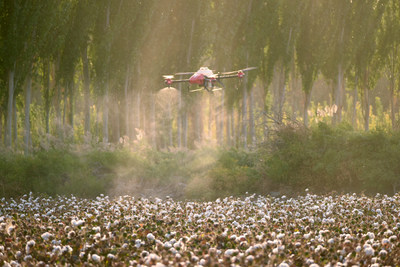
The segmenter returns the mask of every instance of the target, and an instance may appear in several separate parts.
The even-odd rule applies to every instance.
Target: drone
[[[221,80],[229,78],[237,78],[241,79],[245,76],[245,72],[255,69],[257,67],[250,67],[240,70],[228,72],[216,73],[212,70],[207,67],[201,67],[198,71],[194,72],[188,72],[176,73],[173,75],[165,75],[163,76],[165,84],[169,87],[174,83],[183,83],[187,82],[190,84],[196,84],[202,86],[201,88],[190,91],[192,92],[205,90],[211,92],[221,90],[224,86]],[[187,79],[174,79],[174,76],[184,76],[186,75],[192,75]],[[216,87],[217,83],[223,87]]]

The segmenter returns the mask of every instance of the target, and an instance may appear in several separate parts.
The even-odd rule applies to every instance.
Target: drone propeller
[[[239,72],[244,72],[249,71],[255,69],[257,69],[257,67],[250,67],[240,70],[228,72],[224,72],[220,74],[222,75],[226,75],[237,74]]]
[[[249,67],[241,70],[244,72],[249,71],[255,69],[257,69],[257,67]]]
[[[203,88],[197,88],[199,89],[190,90],[190,92],[195,92],[202,91],[205,89]]]
[[[196,72],[183,72],[179,73],[177,73],[173,74],[177,76],[178,75],[192,75]]]

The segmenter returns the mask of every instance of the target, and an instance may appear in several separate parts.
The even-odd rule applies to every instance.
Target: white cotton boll
[[[224,254],[226,257],[230,257],[237,253],[238,251],[235,249],[230,249],[226,250]]]
[[[46,232],[41,235],[41,236],[43,240],[48,241],[53,235],[50,233]]]
[[[379,252],[379,256],[382,258],[386,257],[388,253],[386,250],[383,249]]]
[[[25,248],[26,250],[26,254],[30,254],[31,248],[35,245],[35,241],[33,240],[29,240],[31,241],[28,241]],[[2,251],[1,248],[0,251]],[[3,249],[4,251],[4,246]]]
[[[179,252],[173,247],[172,247],[168,250],[174,255]]]
[[[83,225],[85,222],[84,220],[72,220],[71,223],[74,227],[78,227]]]
[[[16,257],[19,258],[21,258],[23,254],[21,251],[17,251],[16,253]]]
[[[389,236],[393,235],[393,232],[391,230],[387,230],[385,233],[385,236]]]
[[[249,263],[252,263],[254,260],[254,256],[252,255],[250,255],[246,257],[246,261]]]
[[[174,245],[174,248],[179,249],[177,248],[181,248],[181,242],[178,242],[174,243],[173,247]]]
[[[101,259],[99,255],[95,254],[92,254],[91,257],[92,260],[97,263],[100,263]]]
[[[76,235],[75,231],[71,230],[72,231],[69,231],[67,235],[69,240],[70,239],[71,239],[75,237]]]
[[[199,261],[199,265],[204,266],[206,265],[206,260],[204,259],[202,259]]]
[[[148,240],[153,241],[156,239],[152,233],[148,233],[146,237],[147,237]]]
[[[31,255],[27,255],[24,257],[24,261],[27,262],[31,261],[33,259]]]
[[[283,233],[279,233],[277,236],[278,239],[283,239],[285,236],[285,234]]]
[[[368,232],[367,235],[369,239],[374,239],[375,238],[375,234],[371,232]]]
[[[364,246],[364,251],[367,256],[373,256],[374,254],[374,249],[370,246],[366,246],[365,248]]]
[[[72,253],[73,249],[68,245],[67,245],[65,246],[61,249],[62,254],[63,253]]]
[[[289,267],[290,265],[284,262],[283,262],[279,264],[278,267]]]
[[[193,255],[192,257],[191,255],[191,261],[195,263],[199,261],[199,258],[198,257]]]
[[[14,232],[15,228],[15,227],[11,225],[11,226],[8,227],[7,230],[8,235],[10,235]]]

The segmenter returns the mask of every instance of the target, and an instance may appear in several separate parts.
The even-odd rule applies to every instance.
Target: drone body
[[[170,87],[174,83],[187,82],[191,84],[196,84],[204,87],[203,88],[191,91],[197,91],[205,89],[210,92],[217,90],[221,90],[221,88],[215,88],[215,84],[218,83],[223,87],[221,80],[228,78],[244,78],[245,72],[256,68],[254,67],[246,68],[246,69],[228,72],[219,73],[215,73],[207,67],[201,67],[198,71],[194,72],[176,73],[175,75],[183,76],[186,75],[192,75],[187,79],[182,79],[174,80],[174,75],[163,75],[164,80],[168,87]]]

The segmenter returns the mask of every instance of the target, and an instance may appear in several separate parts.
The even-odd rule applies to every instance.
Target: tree
[[[369,130],[370,105],[369,102],[369,90],[374,87],[379,73],[379,68],[378,64],[373,64],[374,59],[375,60],[377,40],[377,34],[384,10],[384,2],[377,0],[362,0],[358,1],[353,1],[352,22],[354,26],[352,34],[353,41],[352,46],[352,55],[353,53],[352,63],[355,69],[355,74],[359,79],[359,83],[362,89],[364,118],[364,126],[365,132]]]
[[[398,78],[400,74],[400,3],[394,0],[390,0],[386,5],[378,34],[378,44],[379,60],[385,67],[385,72],[389,81],[390,99],[390,110],[392,126],[393,131],[397,127],[396,122],[396,111],[397,99],[396,94],[400,89],[400,79]]]
[[[335,84],[333,92],[333,103],[337,106],[337,111],[334,115],[333,120],[333,124],[340,122],[342,118],[343,97],[344,93],[344,76],[349,66],[350,56],[352,27],[351,20],[351,13],[352,11],[351,2],[346,0],[329,0],[327,3],[325,8],[329,10],[328,17],[329,21],[328,28],[326,32],[327,36],[327,40],[332,40],[326,44],[327,58],[322,67],[322,71],[325,77],[330,80]]]
[[[303,117],[304,125],[308,127],[308,109],[311,102],[311,92],[313,84],[318,74],[325,59],[325,49],[327,40],[325,34],[327,27],[326,13],[329,12],[324,7],[322,1],[315,0],[311,0],[306,2],[302,2],[301,9],[301,14],[299,34],[296,44],[297,60],[297,64],[302,78],[303,90],[305,94],[304,109]]]

